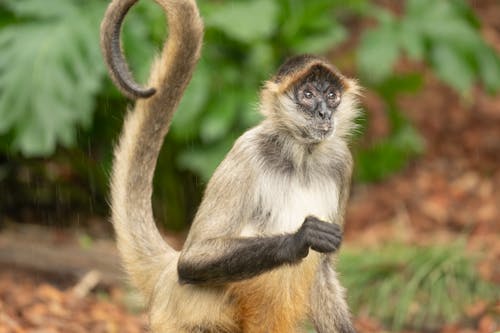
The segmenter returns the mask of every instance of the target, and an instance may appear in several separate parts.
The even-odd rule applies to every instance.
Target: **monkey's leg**
[[[322,255],[321,261],[313,281],[310,299],[310,317],[318,333],[354,333],[356,332],[352,323],[351,317],[345,297],[345,291],[338,280],[336,273],[332,266],[330,256],[326,255]]]

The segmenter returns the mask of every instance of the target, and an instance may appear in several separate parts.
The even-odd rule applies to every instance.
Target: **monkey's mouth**
[[[316,132],[318,132],[326,136],[332,133],[334,128],[334,123],[329,121],[330,122],[322,122],[316,123],[314,127]]]
[[[326,139],[331,136],[334,131],[334,123],[332,122],[318,122],[312,125],[311,127],[310,134],[309,134],[314,141],[322,141]]]
[[[333,124],[329,122],[328,123],[324,123],[320,124],[317,128],[318,130],[326,133],[330,132],[333,128]]]
[[[310,119],[307,125],[302,127],[303,128],[298,128],[300,134],[297,138],[301,141],[308,143],[318,143],[325,140],[330,137],[333,133],[335,129],[334,122],[333,120],[329,121],[318,121],[314,119]]]

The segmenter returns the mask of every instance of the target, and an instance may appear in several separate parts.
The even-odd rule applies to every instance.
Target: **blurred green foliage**
[[[395,101],[399,93],[419,91],[421,84],[420,73],[401,75],[393,71],[394,63],[403,56],[427,63],[438,77],[462,94],[467,93],[476,82],[482,83],[490,92],[500,90],[500,59],[479,35],[479,23],[465,1],[405,0],[403,15],[398,16],[368,0],[264,0],[216,1],[198,1],[206,26],[203,56],[177,113],[159,162],[160,171],[156,177],[156,211],[159,216],[168,218],[170,227],[182,227],[192,214],[200,197],[201,187],[196,180],[206,181],[239,134],[259,120],[257,109],[259,87],[287,56],[304,52],[324,54],[349,37],[349,24],[358,20],[374,20],[379,24],[364,31],[352,57],[362,84],[383,96],[392,133],[380,141],[357,151],[357,178],[364,181],[379,180],[404,166],[408,158],[423,151],[424,141],[399,110]],[[108,0],[51,0],[50,5],[44,0],[3,0],[0,5],[0,150],[11,158],[65,156],[81,176],[96,183],[89,186],[104,204],[106,188],[106,174],[109,169],[113,141],[119,131],[126,103],[107,78],[99,50],[99,24]],[[135,7],[125,22],[123,38],[124,47],[135,76],[145,81],[152,58],[168,34],[163,13],[154,2],[143,0]]]
[[[378,28],[365,32],[358,53],[358,62],[360,71],[364,78],[371,82],[379,82],[389,77],[392,73],[392,67],[403,51],[412,60],[425,60],[442,80],[463,94],[467,92],[478,79],[482,81],[487,89],[492,92],[500,90],[500,60],[493,50],[481,38],[478,32],[479,23],[465,1],[405,0],[405,13],[400,17],[396,17],[388,11],[381,8],[375,8],[371,9],[379,23]]]
[[[354,249],[347,247],[342,250],[338,264],[338,269],[342,274],[341,279],[348,291],[348,300],[355,313],[361,313],[381,319],[387,327],[392,327],[391,331],[399,332],[404,327],[419,331],[431,331],[445,323],[452,323],[464,318],[467,308],[480,300],[493,306],[500,296],[500,292],[495,285],[482,279],[476,269],[479,257],[466,248],[465,242],[459,240],[442,246],[413,246],[391,243],[370,250],[364,249]]]
[[[0,111],[0,134],[6,135],[10,140],[9,150],[21,152],[28,157],[52,154],[57,144],[70,147],[75,144],[75,131],[78,125],[87,126],[91,125],[95,104],[95,97],[101,88],[104,68],[99,51],[95,44],[102,5],[97,2],[85,2],[78,5],[74,2],[61,0],[53,0],[49,6],[44,1],[5,1],[3,10],[11,14],[3,22],[7,21],[0,33]]]

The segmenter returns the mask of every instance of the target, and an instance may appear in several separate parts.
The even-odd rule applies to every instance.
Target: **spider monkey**
[[[117,87],[128,97],[136,100],[134,109],[127,114],[120,140],[116,147],[111,177],[111,199],[112,219],[122,260],[133,284],[140,290],[147,300],[152,332],[217,333],[299,332],[305,319],[310,319],[318,332],[355,333],[343,290],[334,268],[334,255],[341,243],[344,214],[349,193],[353,162],[348,146],[349,138],[355,127],[354,120],[358,116],[357,99],[360,89],[354,80],[347,78],[323,58],[310,55],[295,56],[286,61],[262,88],[259,109],[265,120],[239,137],[206,186],[202,201],[182,250],[178,252],[165,243],[155,225],[151,205],[152,181],[158,155],[173,116],[199,58],[203,36],[203,25],[195,0],[155,0],[166,12],[169,28],[169,36],[160,55],[153,64],[148,84],[151,88],[144,88],[136,84],[129,71],[120,46],[120,31],[124,17],[137,0],[112,0],[101,25],[101,46],[110,75]]]

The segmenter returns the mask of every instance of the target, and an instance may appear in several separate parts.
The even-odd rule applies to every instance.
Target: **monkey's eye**
[[[304,97],[307,99],[311,99],[313,97],[313,93],[311,91],[307,90],[305,90],[304,93]]]
[[[327,92],[326,97],[328,104],[332,106],[337,106],[340,102],[340,94],[336,93],[332,91],[328,91],[330,92]]]

